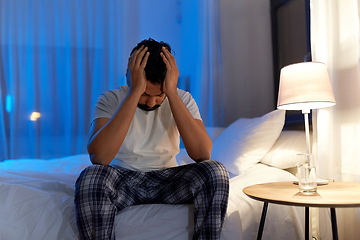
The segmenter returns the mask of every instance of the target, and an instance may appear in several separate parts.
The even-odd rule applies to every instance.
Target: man
[[[210,159],[212,143],[203,124],[196,104],[190,94],[177,88],[177,82],[179,73],[175,59],[168,44],[151,39],[140,42],[133,50],[129,59],[127,75],[127,85],[118,88],[104,93],[100,96],[96,105],[88,147],[88,151],[93,165],[85,169],[80,175],[76,183],[75,203],[78,227],[81,239],[116,239],[113,225],[115,214],[128,206],[143,204],[183,204],[194,203],[194,232],[193,239],[219,239],[226,211],[229,191],[228,174],[223,165]],[[188,155],[197,163],[177,167],[175,155],[179,152],[180,134]]]

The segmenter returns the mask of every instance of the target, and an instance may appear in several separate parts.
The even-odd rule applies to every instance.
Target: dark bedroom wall
[[[311,61],[310,30],[310,0],[270,0],[271,5],[272,23],[272,31],[273,55],[275,96],[278,94],[279,78],[281,69],[287,65],[307,61]],[[304,118],[301,111],[287,111],[286,120],[286,127],[292,128],[295,126],[299,126],[304,127]]]
[[[221,39],[224,86],[225,106],[224,117],[225,115],[224,124],[228,125],[240,117],[257,117],[275,109],[273,76],[272,53],[271,31],[270,10],[270,0],[225,0],[220,2],[221,24]]]
[[[224,115],[224,125],[228,125],[240,117],[258,117],[276,108],[279,77],[281,68],[286,65],[312,59],[309,55],[310,51],[309,28],[309,20],[306,15],[309,10],[309,0],[220,0],[222,65],[223,69],[225,106]],[[301,115],[290,111],[288,115],[300,115],[293,117],[295,121],[302,120]],[[271,11],[274,6],[276,7],[276,15],[272,23]],[[277,32],[273,33],[273,25],[277,27]]]

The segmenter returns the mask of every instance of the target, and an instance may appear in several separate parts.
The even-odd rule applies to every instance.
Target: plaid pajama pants
[[[113,228],[115,214],[128,206],[143,204],[185,204],[194,203],[194,229],[193,240],[206,240],[219,239],[223,224],[227,208],[229,189],[229,181],[228,172],[222,164],[215,161],[209,160],[201,162],[167,169],[148,172],[142,172],[120,169],[109,166],[95,165],[89,167],[83,170],[76,183],[75,196],[76,215],[78,227],[81,239],[115,239],[115,232]]]

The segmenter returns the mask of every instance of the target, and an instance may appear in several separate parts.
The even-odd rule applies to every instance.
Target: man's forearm
[[[172,94],[168,94],[167,96],[169,100],[171,109],[176,123],[183,141],[185,147],[189,156],[195,161],[209,160],[211,156],[212,142],[201,120],[194,119],[176,92]]]
[[[139,98],[139,94],[135,94],[129,93],[121,105],[111,119],[106,122],[102,120],[95,122],[95,126],[93,126],[92,132],[88,145],[88,150],[91,160],[93,164],[97,164],[108,165],[113,159],[117,153],[123,142],[126,136],[135,112]]]

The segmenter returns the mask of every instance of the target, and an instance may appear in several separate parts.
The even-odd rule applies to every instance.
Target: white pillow
[[[304,131],[288,131],[282,131],[278,139],[268,153],[264,157],[261,161],[262,163],[279,168],[284,169],[293,167],[297,166],[298,160],[296,156],[299,153],[306,153],[306,139]]]
[[[285,110],[275,110],[261,117],[249,119],[247,118],[240,118],[224,130],[216,140],[213,145],[212,154],[212,159],[216,160],[224,164],[228,171],[237,175],[247,170],[259,162],[271,148],[281,133],[284,124],[285,116]]]

